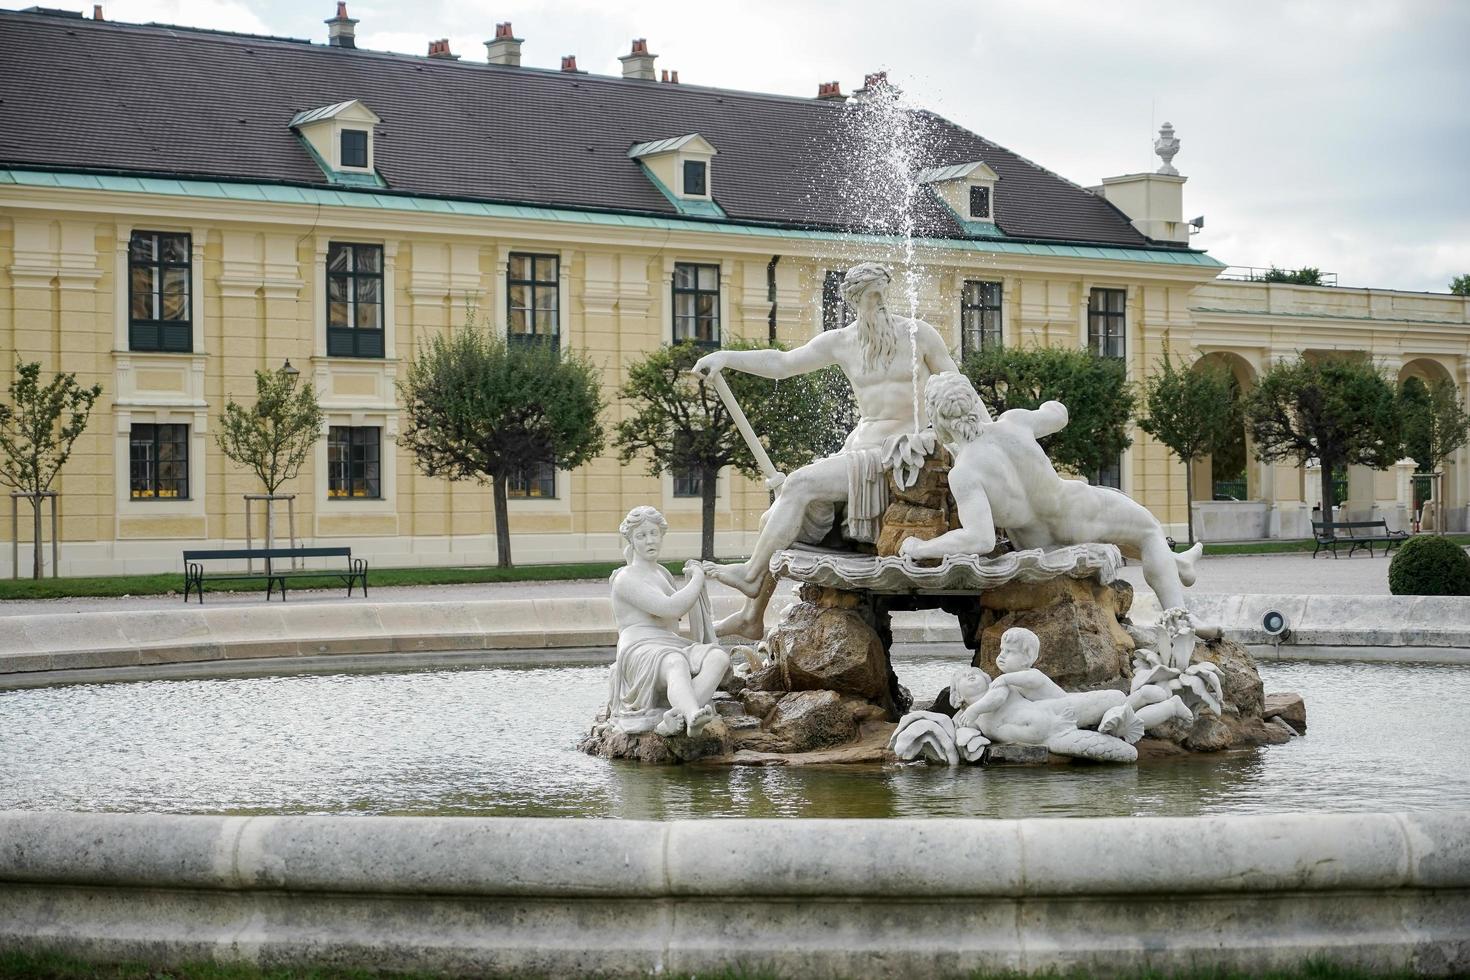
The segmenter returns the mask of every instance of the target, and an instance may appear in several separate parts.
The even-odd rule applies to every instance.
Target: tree
[[[752,480],[762,477],[755,459],[710,382],[690,374],[690,369],[705,350],[691,342],[661,347],[630,368],[628,379],[619,394],[631,404],[633,413],[619,424],[616,437],[621,461],[626,464],[639,456],[646,457],[650,476],[666,472],[697,472],[701,480],[702,516],[701,557],[714,559],[714,521],[718,470],[728,465]],[[830,380],[820,372],[776,381],[732,370],[723,376],[775,466],[787,473],[817,457],[817,445],[832,431],[834,397]],[[731,349],[755,349],[767,345],[736,342],[726,345]]]
[[[1452,294],[1462,296],[1470,296],[1470,273],[1455,276],[1449,283],[1449,290]]]
[[[1418,462],[1420,472],[1433,472],[1470,439],[1470,421],[1453,382],[1445,377],[1427,385],[1417,377],[1409,377],[1401,386],[1397,397],[1402,429],[1404,453]]]
[[[1394,387],[1370,361],[1352,356],[1335,355],[1309,360],[1302,357],[1273,364],[1246,399],[1245,412],[1258,460],[1269,462],[1291,459],[1303,464],[1315,457],[1321,465],[1323,520],[1329,520],[1333,498],[1333,474],[1337,467],[1356,464],[1384,470],[1398,459],[1400,448],[1400,424]]]
[[[281,485],[295,478],[320,437],[324,418],[312,383],[297,386],[299,375],[289,364],[279,370],[255,372],[256,402],[249,409],[229,399],[220,418],[215,441],[226,458],[256,474],[268,495],[274,496]]]
[[[599,418],[605,407],[598,368],[583,356],[543,343],[509,345],[503,337],[479,328],[472,312],[464,327],[447,336],[440,334],[419,346],[398,387],[404,402],[406,426],[398,441],[413,453],[417,467],[427,475],[492,485],[499,567],[512,566],[507,496],[509,480],[531,466],[550,464],[560,469],[576,468],[600,454],[606,441]]]
[[[15,377],[9,385],[9,403],[0,405],[0,481],[28,495],[33,509],[33,578],[40,579],[44,573],[41,540],[41,494],[48,491],[61,468],[67,461],[74,445],[85,429],[93,406],[103,390],[99,383],[85,389],[77,382],[75,374],[58,372],[45,386],[40,383],[40,362],[17,362]]]
[[[965,357],[961,369],[974,385],[993,417],[1013,408],[1033,409],[1051,398],[1065,403],[1070,419],[1065,429],[1041,440],[1041,444],[1058,467],[1076,474],[1089,474],[1114,463],[1131,444],[1129,429],[1136,396],[1126,378],[1126,365],[1122,359],[1101,356],[1076,348],[984,348]]]
[[[1296,270],[1286,270],[1273,266],[1261,276],[1260,281],[1268,282],[1318,286],[1322,285],[1322,274],[1320,269],[1315,267],[1306,267]]]
[[[1167,348],[1157,371],[1143,382],[1144,415],[1139,418],[1139,426],[1167,447],[1185,464],[1188,541],[1194,543],[1192,512],[1192,463],[1226,443],[1240,424],[1238,405],[1233,399],[1231,374],[1224,367],[1212,364],[1197,365],[1192,368],[1176,368],[1168,353]]]

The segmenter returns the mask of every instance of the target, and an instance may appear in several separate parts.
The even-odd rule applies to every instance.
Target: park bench
[[[186,603],[192,590],[203,604],[203,582],[228,580],[267,581],[267,602],[277,586],[285,602],[288,578],[338,578],[347,584],[348,596],[352,595],[355,584],[360,583],[366,597],[368,568],[366,559],[352,558],[350,547],[274,547],[270,548],[246,548],[184,551],[184,599]],[[220,570],[205,574],[204,562],[238,560],[261,560],[264,566],[264,572],[242,570]],[[344,568],[294,568],[296,558],[344,558],[346,563]],[[277,561],[289,563],[286,571],[276,568]]]
[[[1408,538],[1407,532],[1389,530],[1384,519],[1373,521],[1338,521],[1334,522],[1313,520],[1312,524],[1316,546],[1312,557],[1316,558],[1318,551],[1330,550],[1336,559],[1338,544],[1350,543],[1349,558],[1360,548],[1367,548],[1369,556],[1373,556],[1373,544],[1385,545],[1385,555],[1391,551],[1394,545]]]

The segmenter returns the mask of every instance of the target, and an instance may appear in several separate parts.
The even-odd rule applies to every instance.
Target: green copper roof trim
[[[649,180],[682,215],[707,218],[726,219],[727,215],[719,205],[712,200],[708,201],[691,200],[678,198],[659,180],[643,161],[639,160],[639,165]]]
[[[386,188],[387,184],[375,171],[370,173],[348,172],[332,169],[307,139],[298,132],[296,134],[298,141],[331,183],[347,186],[372,187]],[[332,106],[327,109],[336,109],[340,106]]]
[[[218,181],[8,169],[0,169],[0,183],[39,187],[161,194],[209,199],[370,208],[386,210],[534,220],[661,230],[679,230],[785,239],[872,244],[897,243],[897,236],[797,229],[673,217],[581,211],[545,206],[521,205],[372,193],[359,190]],[[1081,258],[1224,269],[1226,264],[1202,252],[1038,242],[924,238],[915,241],[918,247],[957,251]]]
[[[932,187],[927,187],[929,192],[934,200],[947,210],[964,231],[967,236],[974,238],[997,239],[1003,239],[1007,237],[993,221],[983,221],[964,217],[952,207],[950,203]],[[963,165],[959,167],[943,168],[947,170],[955,170],[974,165]]]

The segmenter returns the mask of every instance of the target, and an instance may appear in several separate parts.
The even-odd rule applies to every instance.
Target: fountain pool
[[[1308,811],[1371,811],[1470,807],[1470,735],[1456,706],[1470,701],[1470,667],[1414,664],[1265,662],[1259,666],[1267,691],[1297,690],[1308,703],[1310,734],[1283,746],[1114,767],[1079,764],[1065,767],[955,770],[919,765],[794,768],[657,767],[595,759],[576,751],[575,744],[604,695],[606,666],[494,667],[72,685],[0,693],[0,808],[203,813],[311,813],[643,818],[768,817],[977,817],[1195,815]],[[961,659],[929,652],[896,655],[895,670],[921,704],[931,700]]]

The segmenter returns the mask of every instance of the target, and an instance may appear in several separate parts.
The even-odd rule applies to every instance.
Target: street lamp
[[[288,357],[284,362],[282,368],[280,369],[281,373],[290,378],[295,379],[300,373],[299,369],[292,366]]]

